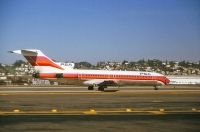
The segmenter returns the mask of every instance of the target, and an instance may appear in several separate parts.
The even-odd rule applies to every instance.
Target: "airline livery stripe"
[[[46,57],[44,56],[25,56],[25,57],[32,66],[49,66],[63,70],[63,68],[56,64],[52,61]]]

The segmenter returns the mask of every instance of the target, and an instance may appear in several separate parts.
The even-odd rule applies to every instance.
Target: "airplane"
[[[102,91],[109,86],[115,86],[134,85],[145,85],[154,86],[154,89],[157,90],[157,86],[166,85],[170,82],[168,78],[161,74],[153,72],[137,71],[119,71],[115,70],[109,71],[111,70],[92,70],[74,69],[74,67],[73,63],[71,64],[67,64],[66,66],[66,63],[55,62],[42,53],[40,50],[36,49],[23,49],[19,50],[9,51],[10,53],[14,53],[23,55],[30,64],[34,67],[36,71],[37,72],[33,74],[33,77],[37,78],[46,79],[50,79],[63,78],[68,79],[70,78],[84,80],[83,84],[88,86],[88,90],[94,90],[94,87],[97,86],[99,91]]]

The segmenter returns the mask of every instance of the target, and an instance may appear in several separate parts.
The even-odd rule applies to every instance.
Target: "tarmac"
[[[150,131],[186,131],[200,131],[200,87],[178,86],[180,87],[162,87],[157,90],[153,90],[153,87],[131,87],[109,88],[104,92],[95,90],[93,91],[89,91],[84,87],[0,87],[0,131],[76,131]]]

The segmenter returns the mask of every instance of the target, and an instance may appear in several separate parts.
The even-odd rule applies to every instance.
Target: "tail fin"
[[[55,62],[42,53],[40,50],[34,49],[24,49],[20,50],[8,51],[11,53],[15,53],[23,55],[32,66],[48,66],[62,70],[63,70],[63,68],[55,63]]]

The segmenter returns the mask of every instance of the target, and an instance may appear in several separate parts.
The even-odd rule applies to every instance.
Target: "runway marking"
[[[126,112],[132,112],[132,109],[128,108],[127,107]]]
[[[149,111],[150,113],[158,115],[163,114],[167,114],[165,112],[159,111]]]
[[[16,113],[20,112],[20,110],[19,109],[15,109],[15,110],[12,111]]]
[[[197,109],[196,108],[192,108],[192,111],[197,111]]]
[[[52,109],[51,112],[58,112],[58,110],[56,109]]]
[[[186,110],[173,110],[167,111],[163,109],[155,110],[134,110],[130,108],[125,108],[123,109],[116,109],[108,110],[110,109],[104,110],[98,110],[94,109],[84,110],[76,110],[60,111],[57,109],[53,109],[49,111],[24,111],[19,109],[15,109],[12,111],[0,111],[0,116],[7,115],[112,115],[129,114],[151,114],[155,115],[170,114],[183,114],[195,113],[200,114],[200,110],[195,109],[195,111],[193,110],[194,108],[190,111]]]
[[[161,112],[164,112],[166,110],[162,108],[158,110]]]
[[[91,115],[96,115],[97,114],[96,110],[92,109],[88,110],[90,111],[85,111],[82,113],[86,114]]]

